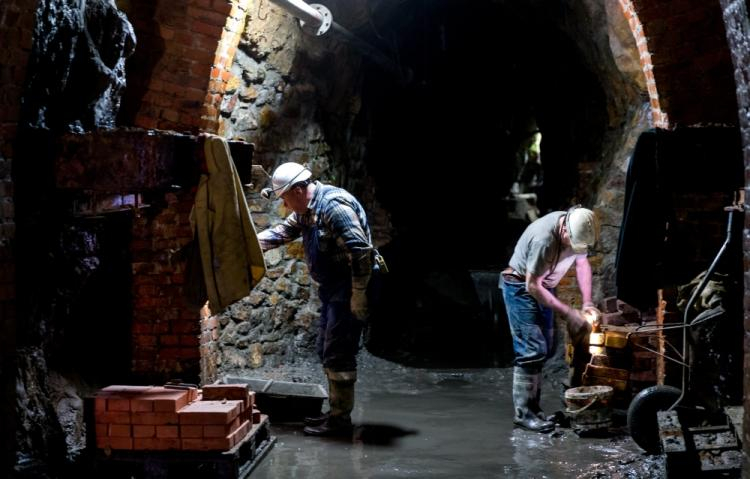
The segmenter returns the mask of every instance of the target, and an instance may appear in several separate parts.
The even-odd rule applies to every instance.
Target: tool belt
[[[509,267],[501,272],[501,274],[504,280],[509,283],[525,283],[525,277],[510,267]]]

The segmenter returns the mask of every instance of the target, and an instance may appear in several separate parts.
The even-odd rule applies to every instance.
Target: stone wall
[[[15,276],[15,227],[14,188],[11,172],[15,155],[13,144],[16,133],[20,110],[20,99],[32,42],[35,1],[27,0],[4,1],[0,7],[0,213],[0,294],[0,412],[4,417],[0,435],[0,471],[6,471],[15,461],[14,431],[15,427],[14,415],[11,411],[15,411],[16,325],[17,318]]]
[[[750,187],[747,183],[750,179],[750,47],[748,41],[750,37],[750,21],[747,2],[740,0],[720,0],[726,31],[726,36],[733,61],[739,124],[742,137],[743,153],[745,169],[745,215],[742,246],[744,278],[744,339],[743,384],[745,393],[743,401],[744,411],[742,444],[744,452],[743,477],[750,479],[750,397],[747,393],[750,389],[750,376],[746,373],[750,368],[750,295],[749,291],[750,281],[750,213],[748,201],[750,197]]]
[[[288,160],[306,164],[317,178],[327,183],[345,187],[360,199],[368,212],[376,244],[387,242],[390,234],[388,213],[378,204],[363,161],[363,139],[351,134],[352,122],[358,111],[359,99],[354,88],[357,82],[359,58],[345,46],[330,39],[306,36],[298,27],[296,20],[271,3],[265,3],[248,15],[246,28],[236,54],[221,111],[220,133],[229,138],[239,138],[256,144],[254,163],[259,164],[270,174],[277,165]],[[220,327],[217,365],[220,372],[308,360],[314,356],[319,303],[315,285],[309,278],[300,240],[266,252],[267,275],[249,296],[231,307],[218,317]],[[287,214],[281,202],[262,199],[258,191],[266,185],[267,178],[259,178],[247,196],[254,223],[259,231],[280,222]]]
[[[644,50],[645,40],[642,35],[639,21],[629,2],[610,0],[601,5],[597,2],[584,2],[578,7],[576,15],[577,21],[568,28],[583,28],[601,23],[590,18],[606,18],[606,27],[575,37],[584,38],[606,36],[598,45],[609,45],[609,51],[581,47],[589,64],[594,65],[603,81],[611,86],[608,90],[609,127],[603,139],[600,162],[579,163],[577,192],[582,203],[595,211],[601,227],[600,240],[590,260],[594,274],[593,297],[595,302],[616,294],[615,275],[615,262],[624,204],[626,175],[628,166],[637,141],[641,133],[659,121],[660,113],[657,92],[652,88],[653,80],[650,74],[649,59]],[[558,287],[558,293],[564,301],[580,306],[580,298],[575,279],[575,271],[571,270]],[[647,91],[651,102],[643,102],[642,97]],[[611,55],[612,62],[604,60]]]

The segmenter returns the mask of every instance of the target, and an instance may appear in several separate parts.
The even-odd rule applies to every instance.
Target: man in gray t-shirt
[[[599,229],[594,213],[590,210],[575,206],[569,210],[549,213],[530,224],[521,236],[516,245],[508,267],[501,275],[501,286],[513,340],[514,356],[514,372],[513,397],[515,414],[513,423],[527,429],[540,432],[548,432],[554,429],[554,424],[546,419],[539,405],[542,367],[552,351],[553,325],[553,314],[557,312],[566,319],[572,338],[587,332],[588,324],[583,318],[583,312],[589,309],[595,309],[592,299],[592,272],[587,256],[588,249],[594,245],[598,237]],[[554,289],[575,262],[578,286],[583,300],[583,307],[580,311],[560,301],[554,294]]]

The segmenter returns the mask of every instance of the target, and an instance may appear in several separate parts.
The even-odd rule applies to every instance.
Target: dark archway
[[[417,361],[481,364],[505,364],[509,359],[509,341],[503,308],[490,288],[492,275],[504,267],[526,222],[510,219],[506,199],[519,172],[518,149],[538,127],[542,134],[542,164],[545,181],[538,193],[541,213],[568,207],[572,202],[590,200],[593,192],[580,189],[579,163],[598,162],[607,123],[607,106],[603,86],[586,66],[574,40],[562,31],[554,13],[526,6],[510,6],[495,2],[444,2],[408,2],[391,11],[372,43],[389,39],[386,46],[409,74],[407,82],[397,82],[377,67],[370,70],[364,82],[363,107],[368,123],[368,167],[377,182],[379,199],[392,214],[394,240],[384,248],[392,273],[386,278],[380,311],[373,322],[370,341],[371,349]]]

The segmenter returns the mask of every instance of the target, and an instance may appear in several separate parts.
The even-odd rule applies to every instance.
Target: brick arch
[[[619,0],[639,49],[641,64],[646,78],[654,126],[663,128],[704,124],[737,124],[737,104],[731,55],[727,43],[721,7],[719,1],[693,0]]]
[[[635,40],[639,52],[640,62],[646,81],[646,85],[650,101],[652,122],[654,126],[662,128],[669,128],[669,120],[667,114],[662,110],[659,95],[653,73],[653,67],[650,54],[648,48],[648,41],[643,31],[643,27],[632,0],[618,0],[621,6]]]
[[[192,0],[188,2],[160,2],[153,4],[149,1],[149,5],[134,6],[128,14],[139,40],[140,54],[146,56],[153,52],[146,78],[142,83],[142,93],[133,122],[136,127],[180,131],[217,133],[219,124],[219,107],[230,75],[229,71],[244,27],[250,0]]]

